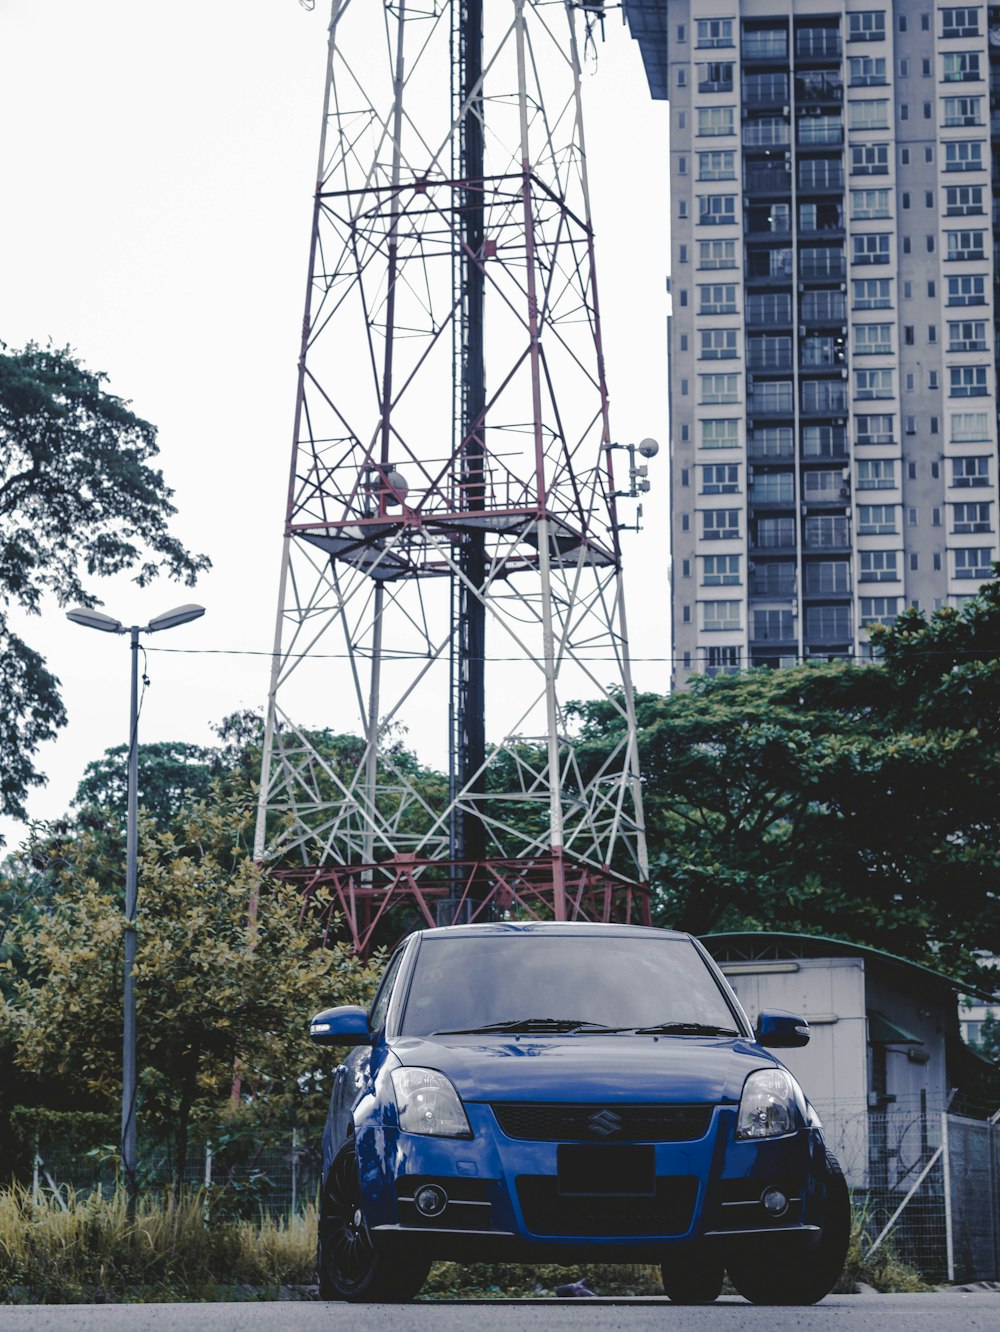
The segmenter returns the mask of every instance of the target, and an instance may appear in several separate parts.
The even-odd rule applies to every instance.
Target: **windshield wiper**
[[[563,1034],[584,1030],[604,1031],[609,1030],[604,1025],[577,1019],[538,1017],[529,1017],[509,1020],[462,1029],[441,1029],[432,1033],[433,1035],[454,1034],[478,1034],[497,1033],[512,1034],[516,1033]]]
[[[716,1036],[737,1036],[741,1034],[735,1029],[693,1022],[667,1022],[659,1024],[634,1028],[630,1029],[637,1034],[701,1035]]]

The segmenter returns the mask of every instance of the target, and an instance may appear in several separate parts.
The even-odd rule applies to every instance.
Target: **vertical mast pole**
[[[566,920],[564,845],[561,779],[559,756],[559,717],[556,693],[556,669],[551,580],[547,482],[542,430],[540,325],[538,305],[532,188],[532,170],[528,127],[526,54],[524,0],[515,0],[515,34],[517,65],[526,279],[530,346],[529,352],[535,456],[535,478],[538,514],[537,523],[546,708],[547,754],[554,919]]]
[[[457,157],[458,237],[457,282],[459,301],[456,410],[457,422],[459,507],[471,511],[485,510],[485,412],[484,313],[485,279],[483,268],[484,214],[484,145],[482,83],[483,37],[483,0],[452,0],[457,7],[453,77],[457,83]],[[464,791],[466,809],[453,808],[450,829],[450,856],[455,861],[481,861],[486,852],[485,836],[477,798],[485,790],[482,770],[485,759],[485,609],[481,596],[486,574],[484,531],[470,527],[461,542],[458,561],[460,573],[453,591],[452,661],[453,707],[451,770],[453,802]]]

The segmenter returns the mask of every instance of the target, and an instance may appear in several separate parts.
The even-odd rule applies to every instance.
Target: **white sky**
[[[172,739],[211,743],[210,725],[238,707],[263,705],[269,672],[267,654],[272,638],[325,62],[329,0],[308,14],[293,0],[0,0],[0,135],[4,201],[0,211],[0,340],[14,349],[31,340],[72,346],[88,367],[108,372],[109,387],[159,428],[160,464],[176,496],[175,534],[215,562],[193,591],[161,580],[143,592],[125,578],[95,582],[94,590],[114,617],[138,623],[190,599],[207,606],[205,618],[151,639],[140,741]],[[666,104],[650,101],[637,47],[614,10],[584,97],[613,436],[619,440],[659,439],[642,534],[624,537],[635,682],[638,688],[666,690],[669,678],[665,278],[668,266]],[[61,681],[70,723],[38,756],[50,782],[30,797],[30,815],[45,820],[66,810],[86,762],[127,738],[128,642],[71,625],[53,603],[40,618],[11,618]],[[335,702],[318,697],[305,725],[348,727]],[[15,847],[24,827],[0,819],[0,830]]]

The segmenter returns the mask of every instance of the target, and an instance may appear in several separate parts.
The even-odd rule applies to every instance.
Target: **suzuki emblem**
[[[604,1109],[590,1115],[588,1119],[588,1127],[593,1134],[603,1137],[607,1137],[619,1132],[622,1126],[622,1118],[612,1110]]]

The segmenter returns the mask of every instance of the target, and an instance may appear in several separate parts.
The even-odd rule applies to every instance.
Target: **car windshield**
[[[654,1028],[671,1035],[739,1034],[739,1023],[707,965],[692,941],[670,937],[568,934],[457,936],[422,939],[401,1025],[401,1035],[412,1036],[488,1030],[542,1034],[581,1030]]]

